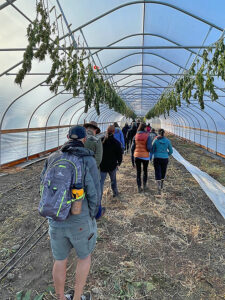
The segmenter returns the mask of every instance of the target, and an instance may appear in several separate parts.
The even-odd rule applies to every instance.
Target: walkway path
[[[118,172],[120,197],[116,199],[112,197],[107,181],[103,201],[108,210],[105,216],[98,224],[99,234],[96,250],[93,255],[93,263],[88,283],[88,289],[94,289],[94,299],[151,299],[155,300],[170,299],[223,299],[225,288],[224,222],[222,217],[195,180],[184,167],[172,158],[169,165],[167,180],[165,184],[165,191],[161,197],[157,197],[152,164],[149,168],[149,189],[147,193],[137,194],[135,171],[131,165],[129,156],[125,156],[124,161]],[[37,215],[38,195],[38,176],[44,162],[40,162],[18,173],[0,178],[4,191],[14,184],[24,182],[17,189],[11,190],[0,198],[1,219],[0,234],[1,262],[2,266],[11,254],[13,246],[24,241],[27,237],[44,219]],[[48,286],[52,286],[51,270],[52,264],[52,258],[47,236],[20,262],[12,273],[15,278],[2,281],[0,291],[0,299],[12,299],[16,292],[20,290],[30,290],[41,292],[45,291]],[[71,254],[68,271],[67,287],[72,287],[72,278],[74,274],[74,262]],[[52,296],[45,296],[50,300]]]

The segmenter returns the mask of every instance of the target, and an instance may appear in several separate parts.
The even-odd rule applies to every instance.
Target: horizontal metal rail
[[[76,47],[76,50],[100,50],[98,49],[107,50],[129,50],[140,49],[144,50],[155,49],[186,49],[190,50],[187,48],[196,49],[201,49],[212,48],[216,48],[216,46],[212,46],[208,45],[204,46],[188,45],[178,46],[178,45],[158,46],[143,46],[139,45],[141,46],[88,46]],[[13,51],[24,51],[27,49],[25,48],[0,48],[0,51],[4,52]],[[59,50],[64,50],[62,51],[68,50],[71,48],[69,47],[59,47]],[[33,48],[33,50],[37,50],[40,48]]]

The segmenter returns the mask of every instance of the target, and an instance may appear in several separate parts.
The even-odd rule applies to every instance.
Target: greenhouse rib
[[[172,46],[163,46],[157,45],[159,46],[108,46],[90,46],[76,47],[77,50],[95,50],[99,49],[104,50],[133,50],[140,49],[144,50],[155,49],[185,49],[189,50],[189,48],[194,49],[206,49],[211,48],[213,49],[217,47],[215,46],[209,46],[211,45],[203,46],[194,45]],[[24,51],[27,49],[25,48],[0,48],[0,51],[4,52],[11,51]],[[59,50],[64,50],[62,51],[68,50],[71,48],[69,47],[59,47]],[[33,50],[38,50],[38,48],[33,48]]]
[[[96,21],[113,12],[124,7],[132,5],[144,3],[149,4],[154,4],[167,6],[179,11],[206,24],[215,28],[218,30],[223,31],[223,28],[220,27],[206,20],[187,11],[169,3],[159,1],[143,0],[145,1],[141,0],[139,1],[135,1],[126,3],[121,5],[106,12],[84,24],[72,30],[72,33],[74,33],[80,29],[81,28],[85,27],[90,24]],[[66,36],[62,36],[60,39],[60,40],[69,35],[67,34]]]

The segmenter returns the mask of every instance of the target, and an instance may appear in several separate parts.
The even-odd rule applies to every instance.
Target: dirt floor
[[[198,185],[195,180],[180,163],[171,158],[169,165],[167,178],[163,195],[157,196],[152,163],[149,168],[148,192],[138,194],[135,177],[135,169],[131,167],[130,158],[127,154],[118,172],[118,179],[120,195],[117,199],[112,198],[108,180],[105,185],[103,203],[107,209],[107,213],[98,223],[98,239],[91,270],[86,289],[92,291],[93,300],[102,299],[112,300],[117,299],[177,300],[184,299],[198,300],[209,299],[225,299],[225,231],[224,220],[215,207]],[[23,169],[17,168],[14,173],[0,178],[0,270],[4,266],[44,219],[38,215],[37,208],[39,201],[39,176],[44,162],[40,162]],[[15,299],[18,292],[17,299],[28,300],[33,300],[37,295],[46,300],[54,299],[51,271],[53,262],[47,233],[41,240],[28,252],[0,283],[0,299],[5,300]],[[201,169],[207,172],[207,167],[198,157],[207,160],[212,159],[218,169],[225,174],[225,166],[223,162],[201,154],[199,147],[188,143],[185,144],[172,136],[172,143],[180,153]],[[75,256],[73,251],[70,257],[66,288],[72,288],[75,268]],[[48,229],[45,222],[28,243],[27,249]],[[210,174],[213,165],[209,163],[209,174],[221,181],[222,174],[218,173]],[[8,268],[0,272],[0,278]],[[27,298],[18,296],[27,293]]]

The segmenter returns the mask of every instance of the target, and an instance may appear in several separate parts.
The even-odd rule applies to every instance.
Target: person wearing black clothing
[[[127,137],[127,133],[130,128],[128,124],[126,122],[125,125],[122,129],[123,135],[124,135],[125,147],[125,151],[128,151],[129,147],[128,138]]]
[[[108,172],[111,180],[111,186],[113,193],[113,197],[115,197],[118,195],[118,191],[116,177],[117,166],[119,166],[122,162],[122,149],[120,144],[114,137],[115,127],[112,125],[110,125],[107,130],[107,134],[103,140],[103,156],[102,161],[100,165],[101,177],[101,198],[102,198],[104,183]]]
[[[132,125],[132,128],[128,130],[127,135],[128,145],[128,149],[132,143],[133,139],[136,134],[137,130],[136,124],[134,122]]]

